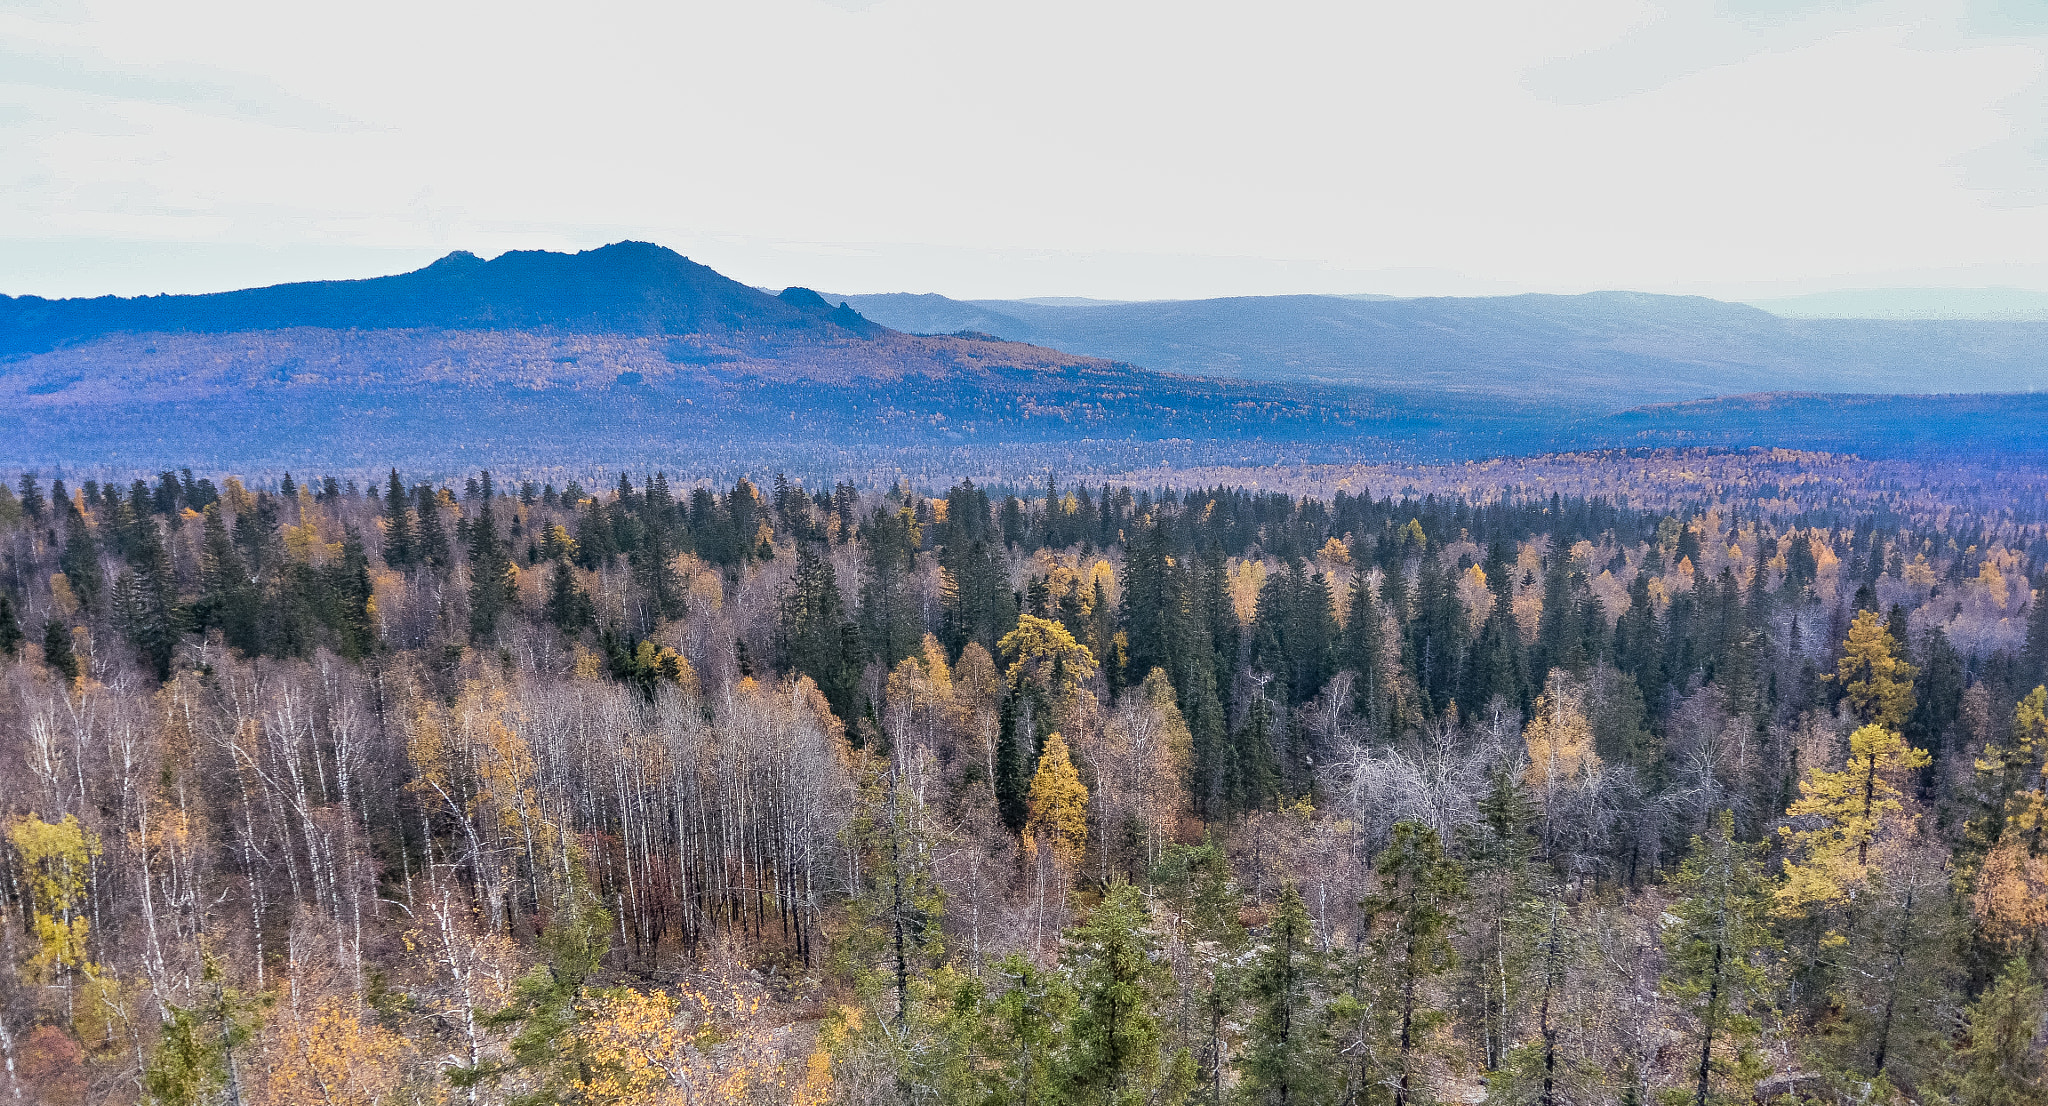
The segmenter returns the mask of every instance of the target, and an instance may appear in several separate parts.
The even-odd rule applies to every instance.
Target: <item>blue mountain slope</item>
[[[883,329],[849,311],[842,312],[812,292],[772,296],[732,280],[667,249],[646,243],[623,242],[573,255],[539,251],[510,252],[487,262],[467,252],[455,252],[418,271],[366,280],[310,282],[203,295],[51,300],[30,296],[0,298],[0,356],[31,353],[120,333],[224,333],[310,328],[345,330],[428,329],[461,330],[553,329],[584,333],[870,337]]]
[[[2016,321],[1791,320],[1751,307],[1700,298],[1603,291],[1584,295],[1364,300],[1338,296],[1275,296],[1074,306],[1015,301],[953,301],[937,296],[846,296],[844,300],[884,325],[927,333],[971,330],[1185,374],[1339,383],[1470,396],[1488,395],[1597,405],[1606,409],[1764,391],[1876,392],[2026,391],[2048,386],[2048,323]]]

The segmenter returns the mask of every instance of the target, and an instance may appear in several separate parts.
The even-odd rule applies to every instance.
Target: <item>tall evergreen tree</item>
[[[61,619],[52,618],[45,621],[42,639],[45,663],[69,680],[76,680],[80,672],[80,666],[73,648],[70,629]]]
[[[1671,883],[1678,896],[1662,937],[1668,960],[1662,989],[1684,1010],[1691,1057],[1686,1083],[1693,1106],[1750,1102],[1755,1084],[1769,1068],[1755,1046],[1769,980],[1760,958],[1776,945],[1767,921],[1769,906],[1758,855],[1762,849],[1736,840],[1732,812],[1724,810],[1716,817],[1705,836],[1693,838],[1691,851]]]
[[[497,531],[490,498],[485,498],[468,528],[470,630],[472,641],[482,642],[494,635],[503,613],[516,602],[517,594],[513,565]]]
[[[1320,965],[1306,908],[1297,887],[1290,882],[1282,892],[1263,944],[1256,955],[1244,989],[1254,1008],[1243,1047],[1241,1089],[1246,1102],[1284,1106],[1307,1106],[1330,1101],[1334,1089],[1330,1077],[1336,1065],[1319,1004],[1318,992]]]
[[[1187,1050],[1169,1050],[1154,1007],[1169,981],[1164,963],[1157,955],[1157,939],[1150,929],[1150,916],[1142,893],[1128,884],[1113,887],[1082,924],[1068,934],[1065,949],[1077,1002],[1059,1075],[1063,1101],[1101,1103],[1105,1106],[1178,1106],[1192,1089],[1194,1064]]]
[[[4,592],[0,592],[0,655],[11,656],[17,655],[25,636],[22,630],[12,597]]]
[[[383,555],[388,566],[401,570],[415,563],[417,556],[412,520],[413,516],[408,507],[408,498],[397,470],[393,468],[390,472],[385,502],[385,516],[387,524],[384,536]]]
[[[1405,820],[1395,825],[1390,842],[1374,861],[1380,889],[1362,902],[1368,936],[1365,948],[1351,958],[1352,991],[1334,1012],[1346,1028],[1345,1050],[1352,1058],[1349,1098],[1367,1095],[1371,1086],[1391,1086],[1394,1106],[1426,1101],[1431,1089],[1424,1085],[1426,1037],[1447,1015],[1430,1004],[1429,982],[1455,969],[1458,959],[1451,939],[1457,922],[1456,909],[1468,892],[1464,867],[1445,855],[1436,832],[1420,822]]]
[[[798,545],[796,568],[778,603],[778,640],[784,666],[813,679],[838,717],[849,722],[855,718],[855,698],[863,659],[858,647],[857,630],[847,617],[832,563],[805,544]]]
[[[413,563],[438,568],[445,568],[450,562],[450,545],[441,520],[441,505],[439,495],[430,484],[421,484],[414,489],[414,503],[417,522]]]
[[[594,609],[590,598],[577,582],[572,568],[566,559],[558,559],[553,564],[545,613],[550,621],[566,634],[573,635],[595,623]]]

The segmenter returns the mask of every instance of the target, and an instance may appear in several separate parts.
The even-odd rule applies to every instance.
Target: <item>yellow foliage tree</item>
[[[1010,662],[1006,675],[1013,682],[1020,676],[1035,684],[1057,700],[1096,672],[1096,661],[1091,651],[1058,622],[1022,613],[1017,627],[998,641],[999,653]]]
[[[28,892],[31,928],[38,940],[38,950],[29,962],[30,975],[43,980],[81,970],[89,974],[95,971],[86,954],[90,925],[85,909],[89,869],[100,852],[99,838],[69,813],[53,825],[32,814],[16,818],[8,828],[7,838],[16,852]]]
[[[1836,674],[1854,714],[1862,721],[1894,731],[1901,729],[1914,706],[1913,682],[1918,670],[1900,657],[1901,645],[1892,638],[1884,621],[1873,611],[1858,612],[1848,634]]]
[[[1028,796],[1024,847],[1035,855],[1041,839],[1049,841],[1053,858],[1062,870],[1070,872],[1077,866],[1086,849],[1088,792],[1072,762],[1066,742],[1057,731],[1047,737]]]
[[[1786,811],[1793,819],[1805,819],[1806,828],[1779,827],[1790,855],[1784,862],[1786,880],[1776,893],[1779,911],[1792,917],[1845,902],[1868,879],[1869,847],[1904,815],[1903,795],[1897,783],[1906,772],[1929,764],[1928,752],[1910,746],[1898,732],[1870,723],[1851,734],[1849,759],[1840,770],[1815,769],[1799,782],[1800,797]]]
[[[1559,678],[1554,676],[1544,694],[1537,696],[1532,718],[1523,732],[1529,759],[1523,773],[1524,786],[1541,802],[1557,788],[1592,775],[1602,765],[1594,746],[1595,740],[1591,724],[1576,696],[1567,693]]]
[[[404,1037],[360,1018],[354,1003],[336,995],[299,1005],[286,1004],[265,1024],[262,1041],[263,1057],[259,1102],[287,1106],[304,1103],[321,1103],[330,1106],[371,1106],[396,1101],[405,1079],[412,1047]]]
[[[623,989],[587,996],[575,1035],[585,1074],[576,1085],[579,1101],[606,1106],[729,1106],[765,1099],[790,1099],[780,1036],[762,1014],[762,999],[734,987],[718,997],[687,989],[678,994]]]
[[[2009,828],[1983,862],[1978,874],[1971,906],[1984,938],[2010,948],[2025,944],[2048,923],[2048,858],[2035,855],[2023,842],[2020,834]]]

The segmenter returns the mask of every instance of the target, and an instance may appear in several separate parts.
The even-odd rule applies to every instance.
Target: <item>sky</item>
[[[405,271],[453,250],[582,249],[621,239],[655,240],[754,286],[941,293],[964,298],[1059,296],[1140,299],[1313,292],[1449,295],[1630,289],[1758,300],[1870,289],[2048,289],[2048,3],[2037,0],[1794,3],[1757,0],[1475,0],[1213,3],[1196,0],[776,0],[289,4],[259,0],[0,0],[0,293],[58,296],[196,291]]]

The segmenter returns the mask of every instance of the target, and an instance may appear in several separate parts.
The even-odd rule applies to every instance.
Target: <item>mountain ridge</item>
[[[773,296],[742,284],[665,247],[628,240],[573,254],[514,250],[487,261],[468,251],[456,251],[411,272],[359,280],[309,281],[206,294],[52,300],[34,296],[0,297],[0,356],[40,353],[68,344],[121,333],[231,333],[312,328],[339,330],[501,330],[546,328],[571,332],[661,335],[735,335],[756,331],[823,339],[878,336],[886,329],[815,294]]]
[[[945,333],[964,329],[1188,375],[1300,381],[1577,403],[1595,398],[1609,410],[1747,392],[1806,391],[1857,393],[2022,392],[2048,384],[2048,323],[2022,321],[1784,319],[1756,307],[1703,298],[1611,291],[1565,296],[1535,293],[1504,297],[1383,299],[1306,295],[1061,306],[1012,300],[952,300],[929,293],[839,296],[881,324],[914,333]]]

